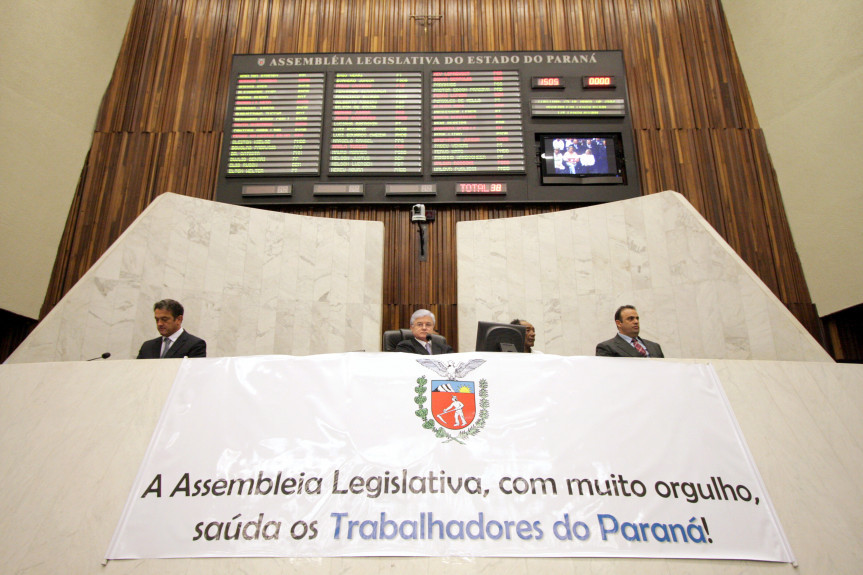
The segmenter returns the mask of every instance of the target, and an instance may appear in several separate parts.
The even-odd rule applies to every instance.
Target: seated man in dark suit
[[[632,305],[623,305],[615,313],[615,322],[619,333],[611,339],[597,344],[596,349],[596,356],[623,357],[664,357],[660,344],[637,337],[640,329],[638,312]]]
[[[206,357],[206,342],[184,330],[182,326],[184,308],[179,302],[169,299],[164,299],[154,304],[154,315],[157,329],[160,333],[160,337],[144,342],[136,359],[169,358],[196,357]]]
[[[442,344],[432,340],[431,335],[434,330],[435,324],[435,317],[431,311],[424,309],[420,309],[413,313],[410,320],[410,328],[414,337],[402,340],[396,346],[395,351],[418,354],[429,355],[445,354],[454,352],[453,348],[444,342]]]
[[[525,320],[515,319],[509,322],[514,325],[520,325],[525,326],[525,330],[524,353],[532,353],[541,354],[544,353],[534,348],[536,334],[535,327],[529,322]]]

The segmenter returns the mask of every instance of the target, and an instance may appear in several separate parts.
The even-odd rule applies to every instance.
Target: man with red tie
[[[596,349],[596,356],[619,357],[664,357],[663,353],[659,344],[639,337],[639,314],[633,305],[623,305],[615,313],[615,322],[619,333],[611,339],[597,344]]]

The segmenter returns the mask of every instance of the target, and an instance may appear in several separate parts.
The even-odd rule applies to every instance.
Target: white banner
[[[395,353],[355,353],[302,357],[278,356],[184,360],[106,556],[110,559],[133,558],[257,556],[534,556],[717,558],[792,562],[794,558],[718,379],[710,366],[629,359],[476,353],[429,357]]]

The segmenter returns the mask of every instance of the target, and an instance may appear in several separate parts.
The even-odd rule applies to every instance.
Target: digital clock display
[[[456,184],[456,192],[459,194],[506,194],[507,190],[507,183],[491,182],[478,182],[476,183],[460,183]]]
[[[582,87],[586,89],[610,89],[615,88],[615,76],[582,76]]]
[[[565,87],[564,82],[562,77],[531,77],[531,87],[534,88],[560,89]]]

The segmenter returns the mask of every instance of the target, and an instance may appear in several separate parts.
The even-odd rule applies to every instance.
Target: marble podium
[[[152,303],[164,298],[176,299],[185,306],[184,328],[207,341],[209,357],[282,353],[295,355],[380,349],[381,333],[383,258],[383,223],[292,215],[236,206],[172,194],[157,197],[54,308],[6,361],[10,363],[80,360],[110,352],[112,359],[135,358],[142,342],[157,336],[152,315]]]
[[[536,348],[544,352],[565,355],[594,355],[596,344],[615,335],[613,315],[618,306],[630,303],[639,309],[643,337],[661,344],[666,357],[785,360],[833,362],[831,358],[780,301],[682,195],[669,191],[639,198],[547,214],[501,219],[457,223],[459,351],[473,350],[478,320],[510,322],[514,318],[529,320],[537,329]]]
[[[7,528],[0,544],[0,562],[9,573],[126,573],[193,574],[241,572],[306,574],[357,573],[631,573],[694,574],[770,573],[793,568],[782,564],[710,560],[511,558],[168,559],[101,563],[181,361],[131,361],[141,341],[152,336],[152,302],[170,296],[186,304],[189,331],[207,338],[212,356],[282,353],[298,355],[380,348],[383,230],[380,223],[323,220],[245,209],[167,194],[156,200],[43,321],[0,370],[0,502]],[[458,224],[459,339],[463,351],[470,351],[477,319],[508,321],[519,316],[538,326],[538,347],[549,353],[592,355],[595,343],[613,334],[612,310],[623,302],[639,306],[645,336],[660,341],[671,359],[649,361],[709,361],[718,374],[799,563],[796,574],[857,573],[863,554],[857,540],[863,524],[856,512],[863,504],[858,478],[863,474],[863,366],[836,364],[681,196],[669,192],[623,202],[547,215]],[[67,361],[98,356],[111,350],[110,361]]]

